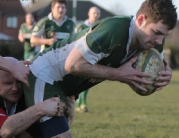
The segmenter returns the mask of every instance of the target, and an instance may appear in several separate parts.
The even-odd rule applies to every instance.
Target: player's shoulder
[[[76,26],[78,27],[88,27],[85,23],[81,23]]]
[[[26,23],[22,23],[21,26],[26,26]]]
[[[48,16],[47,16],[45,17],[44,17],[37,22],[36,25],[37,26],[41,27],[42,26],[49,20]]]
[[[25,28],[26,24],[27,23],[22,23],[20,27],[21,29]]]
[[[81,23],[77,24],[77,26],[75,28],[75,32],[78,32],[88,27],[88,26],[83,23]]]
[[[66,23],[67,22],[74,24],[75,24],[73,20],[71,18],[67,17]]]
[[[115,25],[119,25],[120,24],[122,28],[124,25],[128,25],[129,27],[132,17],[130,16],[114,16],[112,17],[105,18],[99,21],[100,24],[102,24],[106,25],[110,27],[114,27]]]
[[[93,31],[98,30],[105,30],[102,32],[106,34],[110,34],[117,35],[116,33],[120,33],[125,31],[129,29],[131,20],[132,20],[132,18],[127,16],[112,16],[114,17],[110,17],[104,18],[98,21],[93,25],[92,29]],[[107,30],[107,33],[106,32]]]

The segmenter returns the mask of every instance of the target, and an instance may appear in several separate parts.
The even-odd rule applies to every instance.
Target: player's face
[[[96,22],[100,17],[100,10],[96,8],[91,9],[89,12],[89,16],[88,14],[90,21]]]
[[[32,25],[34,21],[34,18],[32,14],[27,14],[26,17],[26,22],[28,25]]]
[[[20,98],[22,93],[22,83],[18,81],[10,75],[9,74],[9,73],[2,71],[0,71],[0,95],[6,102],[13,103],[17,102]]]
[[[57,19],[63,18],[65,16],[66,12],[67,8],[66,10],[66,5],[62,3],[55,3],[54,7],[52,7],[52,13],[54,18]]]
[[[170,30],[168,30],[167,25],[163,24],[162,22],[152,23],[146,24],[146,19],[143,23],[143,25],[141,25],[139,31],[138,40],[141,46],[145,49],[149,49],[153,47],[158,44],[162,44],[162,42],[165,36],[167,36],[170,32]]]

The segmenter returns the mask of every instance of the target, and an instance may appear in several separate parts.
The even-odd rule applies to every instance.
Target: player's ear
[[[146,16],[144,14],[140,14],[137,18],[137,22],[140,27],[143,25],[144,25],[144,24],[146,20]]]

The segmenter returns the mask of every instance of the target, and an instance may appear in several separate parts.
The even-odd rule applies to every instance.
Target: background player
[[[25,23],[22,24],[20,28],[18,37],[19,41],[24,43],[24,60],[28,60],[28,61],[32,60],[37,53],[37,51],[35,51],[35,48],[31,46],[30,41],[31,36],[33,29],[35,25],[35,22],[34,17],[31,13],[27,13],[25,17]]]
[[[34,45],[44,45],[41,47],[41,51],[46,48],[52,45],[55,41],[64,39],[65,38],[72,34],[74,29],[74,22],[66,16],[67,6],[66,0],[53,0],[51,6],[51,13],[46,17],[45,17],[39,21],[38,22],[35,27],[33,31],[31,39],[31,43]]]
[[[75,32],[78,32],[88,27],[92,27],[96,21],[100,18],[101,12],[99,8],[94,6],[95,7],[91,7],[88,12],[88,19],[84,21],[85,22],[81,24],[76,27]],[[88,112],[87,103],[87,95],[89,90],[86,90],[81,93],[80,94],[78,99],[77,102],[75,111],[80,112]]]

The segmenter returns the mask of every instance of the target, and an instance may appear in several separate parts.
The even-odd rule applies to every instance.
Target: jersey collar
[[[85,20],[84,24],[87,26],[91,27],[92,26],[94,25],[88,21],[90,20],[86,19],[88,20]]]
[[[33,22],[32,28],[28,29],[30,28],[28,28],[26,22],[25,25],[26,29],[29,30],[33,29],[36,24],[36,22]]]
[[[4,106],[6,110],[6,115],[10,116],[11,115],[15,114],[16,110],[17,103],[14,104],[10,110],[11,111],[8,111],[7,106],[5,100],[4,102]]]
[[[49,20],[52,20],[54,22],[59,26],[61,26],[65,21],[66,23],[67,17],[65,14],[63,21],[62,19],[62,22],[59,23],[61,24],[57,24],[57,21],[53,18],[52,12],[50,12],[48,16]]]

